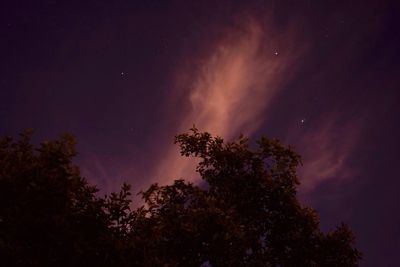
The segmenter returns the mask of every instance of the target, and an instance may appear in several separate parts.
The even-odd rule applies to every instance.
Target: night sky
[[[123,181],[131,182],[136,192],[154,182],[165,184],[177,178],[199,181],[192,170],[195,162],[180,158],[178,150],[173,144],[174,135],[185,132],[194,124],[200,129],[230,140],[242,133],[255,139],[263,135],[280,139],[284,143],[294,145],[303,158],[304,165],[299,170],[301,182],[299,196],[302,202],[317,209],[321,217],[321,229],[328,230],[343,221],[351,226],[357,238],[357,247],[365,254],[360,266],[400,266],[400,178],[399,174],[400,132],[400,8],[396,1],[191,1],[64,1],[31,1],[4,0],[0,5],[0,134],[15,136],[24,128],[34,128],[34,142],[55,138],[65,132],[73,133],[78,139],[78,163],[84,176],[104,192],[118,190]]]

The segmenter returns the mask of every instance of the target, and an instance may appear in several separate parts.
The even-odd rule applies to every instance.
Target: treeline
[[[153,185],[140,193],[143,199],[143,205],[136,209],[131,209],[131,193],[129,184],[124,184],[120,191],[100,198],[96,186],[89,185],[79,171],[79,167],[73,164],[75,139],[67,134],[57,140],[43,143],[36,148],[31,144],[29,132],[23,132],[18,140],[6,137],[0,139],[0,261],[3,266],[229,266],[357,266],[361,254],[354,246],[354,236],[344,223],[331,232],[323,234],[319,228],[318,216],[313,209],[301,206],[296,198],[297,177],[296,168],[300,162],[300,157],[292,149],[273,139],[261,138],[256,149],[250,149],[247,137],[241,136],[234,142],[225,142],[221,139],[193,128],[190,132],[176,136],[175,141],[180,147],[182,156],[200,157],[200,162],[196,169],[207,186],[200,187],[180,179],[167,186]]]

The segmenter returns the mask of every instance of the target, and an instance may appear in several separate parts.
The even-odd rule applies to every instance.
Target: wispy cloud
[[[318,122],[302,133],[293,129],[286,142],[295,143],[298,151],[302,155],[303,161],[303,166],[299,168],[299,173],[301,184],[300,188],[303,194],[312,191],[322,182],[329,180],[340,183],[353,177],[356,171],[349,162],[351,156],[355,149],[360,132],[362,120],[352,121],[338,122],[339,116],[333,116],[329,118],[324,118],[324,122]]]
[[[243,28],[230,30],[212,49],[208,56],[199,66],[195,66],[197,71],[191,72],[189,79],[187,73],[177,73],[178,84],[188,89],[189,93],[181,88],[177,88],[175,97],[183,100],[183,105],[189,105],[188,111],[182,119],[182,123],[177,127],[176,132],[186,131],[194,124],[201,130],[230,139],[241,132],[251,135],[267,117],[266,112],[274,96],[282,89],[284,84],[291,76],[290,68],[302,52],[300,47],[293,48],[294,36],[291,32],[276,32],[273,27],[262,26],[253,20],[247,20]],[[176,148],[170,148],[166,156],[162,161],[154,176],[158,182],[168,182],[173,179],[193,174],[194,165],[193,161],[181,159]],[[166,176],[164,180],[159,179]]]

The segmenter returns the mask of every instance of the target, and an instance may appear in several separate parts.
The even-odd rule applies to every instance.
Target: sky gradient
[[[284,143],[293,145],[302,156],[304,165],[299,170],[301,184],[299,192],[300,201],[317,209],[320,215],[322,229],[329,230],[342,221],[351,226],[357,238],[357,247],[365,254],[360,266],[400,266],[400,260],[397,254],[400,243],[400,184],[398,168],[400,141],[400,87],[400,54],[399,5],[394,1],[258,1],[120,1],[112,4],[108,1],[83,1],[77,4],[54,1],[5,1],[0,8],[0,135],[16,136],[23,128],[34,128],[34,141],[55,138],[65,132],[73,133],[78,139],[78,163],[83,174],[105,192],[117,190],[124,180],[130,182],[136,192],[154,182],[165,184],[177,178],[199,181],[193,170],[196,162],[181,158],[173,140],[174,135],[187,131],[194,123],[199,129],[231,140],[242,133],[256,139],[263,135],[280,139]]]

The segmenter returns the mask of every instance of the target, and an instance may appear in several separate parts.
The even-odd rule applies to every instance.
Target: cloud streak
[[[266,112],[273,99],[284,86],[285,82],[290,78],[290,68],[301,53],[299,48],[295,49],[290,45],[294,43],[294,35],[290,32],[279,33],[271,27],[262,27],[254,20],[249,20],[240,28],[232,29],[216,43],[206,59],[201,60],[195,71],[188,74],[184,72],[177,76],[179,87],[175,93],[175,97],[183,100],[184,104],[188,106],[185,116],[181,119],[182,123],[177,127],[176,132],[186,131],[194,124],[201,130],[230,139],[241,132],[251,135],[267,117]],[[158,182],[169,182],[173,179],[181,177],[193,176],[194,165],[193,161],[182,159],[179,155],[176,148],[169,148],[166,156],[162,161],[154,176]],[[187,88],[188,92],[182,88]]]
[[[302,156],[304,165],[299,169],[299,173],[301,184],[300,188],[303,193],[307,193],[313,190],[320,184],[325,181],[332,180],[336,183],[340,183],[353,177],[356,170],[350,166],[349,160],[356,146],[359,137],[360,121],[343,123],[337,123],[336,118],[331,118],[320,124],[314,128],[296,136],[293,141],[297,144],[297,148]]]

